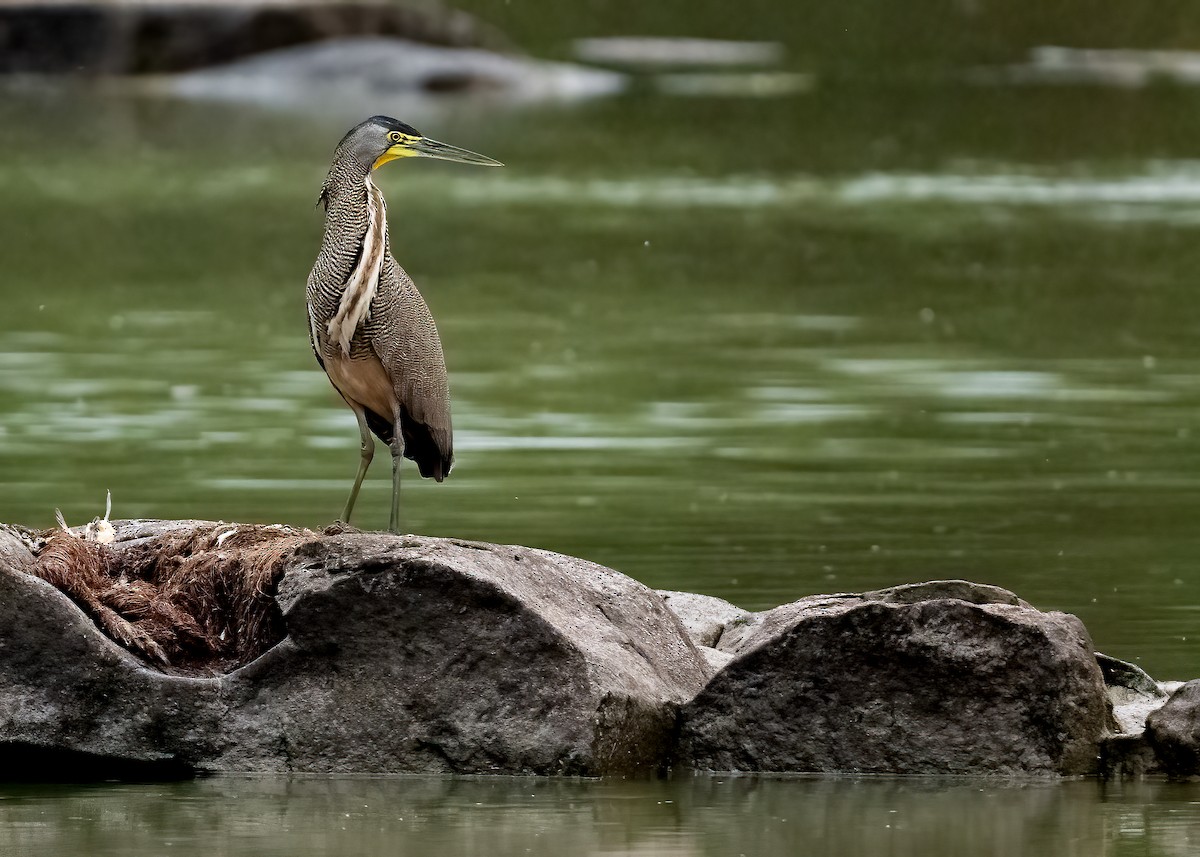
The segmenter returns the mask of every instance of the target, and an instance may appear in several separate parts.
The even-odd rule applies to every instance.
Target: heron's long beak
[[[417,156],[483,166],[504,166],[501,162],[467,150],[424,137],[407,137],[394,144],[375,162],[374,167],[377,168],[388,162],[400,158]]]

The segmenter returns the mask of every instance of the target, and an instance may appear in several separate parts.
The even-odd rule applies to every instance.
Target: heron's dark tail
[[[452,440],[449,430],[440,430],[411,418],[402,408],[400,423],[404,444],[404,456],[417,464],[421,476],[441,482],[450,474],[453,462]],[[385,443],[391,444],[396,436],[392,423],[366,408],[367,424],[371,431]]]

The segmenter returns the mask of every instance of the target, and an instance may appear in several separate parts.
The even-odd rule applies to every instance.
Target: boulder
[[[27,573],[31,560],[0,533],[0,759],[13,776],[53,764],[90,770],[217,771],[529,773],[594,775],[658,770],[670,761],[678,708],[702,688],[708,669],[677,620],[653,591],[618,573],[583,561],[539,550],[442,539],[347,533],[307,538],[281,558],[276,597],[285,630],[284,638],[250,663],[218,675],[184,674],[143,661],[102,634],[91,618],[52,585]],[[142,551],[166,529],[213,524],[152,525],[117,521],[112,566],[135,545]]]
[[[1177,688],[1162,706],[1148,716],[1146,723],[1146,737],[1156,753],[1165,772],[1174,777],[1187,777],[1200,776],[1200,680],[1192,680]]]
[[[381,0],[295,0],[212,0],[200,3],[183,0],[85,0],[71,3],[0,3],[0,73],[77,74],[157,74],[210,66],[266,51],[328,39],[372,35],[395,37],[436,45],[507,47],[507,40],[468,14],[437,3],[403,4]]]
[[[718,598],[681,592],[657,593],[614,571],[572,558],[530,548],[333,529],[322,534],[275,525],[116,521],[114,542],[0,526],[0,762],[11,778],[160,778],[204,772],[623,774],[684,768],[741,771],[1135,776],[1162,771],[1186,777],[1200,768],[1200,681],[1170,692],[1138,668],[1095,652],[1078,618],[1038,611],[1006,590],[960,581],[935,581],[858,594],[816,596],[753,614]]]
[[[864,594],[809,597],[758,615],[740,634],[721,634],[716,647],[733,658],[682,711],[680,762],[695,769],[747,771],[1075,775],[1096,772],[1099,743],[1110,723],[1109,703],[1087,631],[1076,617],[1038,611],[1005,590],[948,580]]]

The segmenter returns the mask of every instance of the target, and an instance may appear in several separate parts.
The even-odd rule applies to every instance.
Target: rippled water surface
[[[405,528],[426,533],[544,546],[610,564],[656,587],[701,590],[758,609],[805,595],[955,575],[1008,586],[1039,606],[1080,613],[1102,650],[1140,662],[1161,678],[1191,678],[1200,662],[1200,581],[1194,571],[1200,503],[1200,317],[1194,297],[1200,261],[1200,136],[1184,140],[1191,94],[1173,91],[1079,93],[948,86],[895,91],[893,107],[873,88],[748,101],[634,95],[569,109],[506,111],[478,102],[451,102],[408,117],[431,134],[498,156],[508,167],[489,171],[422,161],[383,170],[395,252],[421,285],[441,327],[453,383],[458,466],[446,484],[406,481]],[[0,321],[0,519],[49,526],[56,505],[75,523],[98,513],[110,488],[117,516],[202,517],[324,525],[339,512],[357,461],[355,425],[308,353],[301,292],[322,229],[314,195],[346,119],[56,91],[7,94],[1,103],[0,225],[6,238]],[[378,463],[358,508],[362,526],[384,526],[390,481]],[[1083,133],[1121,112],[1120,134]]]
[[[167,854],[224,857],[292,857],[296,855],[633,855],[660,857],[821,854],[836,857],[883,854],[899,857],[1025,857],[1044,854],[1071,857],[1186,857],[1200,848],[1200,800],[1194,788],[1171,784],[1023,783],[835,778],[782,780],[706,777],[651,783],[487,779],[388,778],[374,779],[250,779],[224,777],[182,784],[0,789],[0,855],[87,854],[96,857]]]
[[[406,480],[404,523],[413,532],[534,545],[590,558],[658,587],[708,592],[757,610],[815,592],[852,591],[947,576],[1007,586],[1040,607],[1078,613],[1103,652],[1139,662],[1161,680],[1200,676],[1200,344],[1200,95],[1174,89],[1127,91],[897,85],[748,100],[633,95],[572,108],[504,110],[487,103],[452,101],[402,117],[434,136],[504,160],[502,172],[431,163],[399,163],[382,171],[396,254],[420,285],[439,322],[451,373],[458,465],[445,485]],[[358,458],[355,424],[311,359],[301,292],[322,228],[314,203],[333,145],[357,113],[341,106],[301,115],[41,89],[0,95],[0,519],[49,527],[57,505],[74,524],[98,515],[111,488],[115,515],[278,521],[321,527],[339,514]],[[8,791],[0,803],[7,854],[72,835],[103,853],[181,853],[211,834],[216,854],[306,853],[300,843],[350,836],[363,854],[394,836],[413,854],[489,842],[493,853],[784,854],[823,835],[831,853],[961,854],[1064,854],[1181,854],[1195,851],[1198,792],[1169,787],[919,785],[868,781],[692,781],[659,785],[522,783],[214,780],[180,786]],[[378,461],[358,506],[359,525],[386,524],[388,469]],[[501,835],[477,822],[486,806]]]

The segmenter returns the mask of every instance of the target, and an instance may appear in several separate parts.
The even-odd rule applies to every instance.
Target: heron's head
[[[411,126],[389,117],[378,115],[370,118],[351,129],[340,143],[338,149],[339,157],[352,159],[363,166],[374,169],[396,159],[412,157],[424,157],[485,166],[503,166],[500,162],[476,153],[427,138]]]

